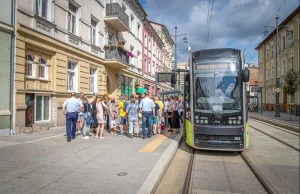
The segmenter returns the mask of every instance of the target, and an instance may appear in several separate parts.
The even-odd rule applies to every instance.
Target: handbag
[[[113,129],[116,128],[116,124],[115,120],[111,120],[111,127],[109,127]]]
[[[88,112],[88,107],[86,102],[86,106],[87,112],[85,115],[85,119],[87,124],[92,125],[94,122],[94,120],[90,112]]]

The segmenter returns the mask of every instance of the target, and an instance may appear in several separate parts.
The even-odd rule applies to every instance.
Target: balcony
[[[128,68],[129,66],[129,56],[128,56],[126,51],[120,48],[114,46],[104,47],[105,51],[105,55],[106,63],[107,64],[111,67],[117,69],[121,69]]]
[[[125,31],[129,31],[130,30],[128,26],[129,26],[129,16],[126,14],[124,9],[117,3],[108,3],[110,4],[106,4],[106,17],[104,17],[104,21],[119,32]]]

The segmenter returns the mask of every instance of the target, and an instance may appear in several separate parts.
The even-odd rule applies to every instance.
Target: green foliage
[[[298,85],[297,78],[297,73],[293,70],[289,70],[286,75],[285,79],[286,83],[287,84],[285,88],[286,88],[286,92],[289,94],[294,94],[296,92],[297,88],[297,83]]]

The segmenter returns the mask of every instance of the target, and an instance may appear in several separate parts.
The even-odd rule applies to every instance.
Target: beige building
[[[134,88],[141,76],[141,71],[137,68],[141,67],[141,36],[142,20],[146,15],[137,0],[112,1],[96,0],[58,0],[54,1],[46,0],[19,0],[16,6],[16,43],[15,84],[14,125],[18,132],[23,131],[33,131],[45,130],[51,126],[60,126],[65,125],[65,117],[61,111],[64,100],[69,97],[71,91],[89,94],[95,92],[101,95],[109,93],[119,97],[121,93],[127,94],[134,93]]]
[[[288,112],[290,103],[300,105],[300,97],[299,93],[300,89],[299,82],[298,85],[298,89],[294,96],[290,97],[285,91],[284,88],[285,84],[286,86],[285,79],[286,72],[293,68],[297,72],[299,78],[300,56],[300,52],[299,47],[300,41],[300,20],[299,18],[300,8],[298,7],[286,18],[279,25],[279,46],[278,71],[280,78],[280,110],[284,112]],[[275,110],[275,100],[276,92],[275,94],[276,62],[275,58],[276,56],[276,28],[255,48],[258,52],[258,80],[259,84],[258,85],[262,87],[263,100],[263,108],[269,110]]]

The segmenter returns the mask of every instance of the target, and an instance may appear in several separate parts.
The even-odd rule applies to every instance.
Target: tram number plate
[[[241,137],[234,137],[235,142],[236,141],[240,141],[241,139]]]

